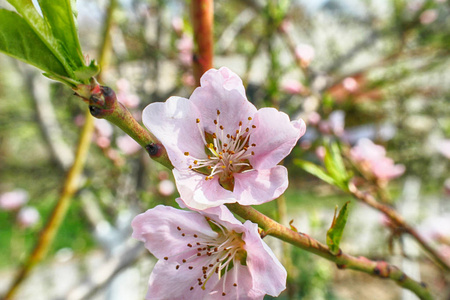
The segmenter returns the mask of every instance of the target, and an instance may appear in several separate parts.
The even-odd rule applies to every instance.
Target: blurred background
[[[226,66],[243,78],[249,100],[258,107],[273,106],[289,114],[292,119],[301,117],[307,122],[307,133],[284,162],[289,171],[290,185],[285,195],[287,209],[275,201],[257,208],[287,226],[291,219],[296,229],[324,242],[336,206],[351,200],[349,219],[340,248],[349,254],[388,261],[399,266],[414,279],[426,282],[437,299],[450,299],[450,278],[428,258],[412,239],[393,230],[382,214],[302,170],[294,160],[301,159],[322,165],[324,144],[334,140],[340,145],[347,168],[353,172],[355,184],[374,193],[383,202],[394,206],[427,240],[443,257],[450,261],[450,3],[446,0],[352,0],[288,1],[231,0],[215,2],[215,68]],[[158,204],[174,205],[177,194],[170,171],[154,162],[131,138],[105,121],[96,119],[94,135],[80,187],[46,259],[32,273],[19,292],[16,299],[142,299],[146,291],[148,278],[155,261],[140,243],[131,239],[130,222],[134,216]],[[0,53],[0,294],[6,291],[16,271],[32,249],[59,196],[67,169],[71,166],[86,107],[69,89],[44,77],[35,69]],[[193,43],[188,1],[119,0],[113,14],[109,62],[103,73],[103,83],[116,91],[119,98],[140,121],[142,109],[151,102],[164,101],[171,95],[189,97],[193,89],[192,60]],[[324,259],[265,237],[289,272],[288,287],[280,299],[417,299],[390,281],[373,278],[366,274],[340,270]],[[105,0],[77,0],[79,34],[82,47],[90,59],[96,59],[103,26],[110,2]],[[376,176],[352,156],[350,148],[365,138],[384,147],[400,169],[395,176]],[[0,7],[12,9],[5,0],[0,0]]]

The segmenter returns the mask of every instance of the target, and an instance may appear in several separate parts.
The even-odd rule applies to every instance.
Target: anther
[[[181,231],[181,229],[178,225],[177,230]]]
[[[164,260],[168,260],[168,257],[164,257]]]
[[[240,121],[239,124],[239,126],[242,126],[242,121]]]
[[[200,119],[198,117],[196,120],[197,125],[199,122],[200,124]]]
[[[221,111],[217,110],[217,115],[220,115],[220,112]]]
[[[193,266],[189,266],[188,269],[192,270],[193,268]]]
[[[218,121],[217,123],[217,120],[214,120],[214,124],[217,125]]]
[[[176,268],[178,270],[180,266],[181,265],[177,265]]]
[[[180,234],[184,237],[185,235],[185,233]]]
[[[192,247],[192,244],[187,244],[188,247]]]
[[[189,156],[189,152],[184,152],[185,157],[186,156]]]
[[[237,287],[237,283],[234,283],[233,286],[236,287]]]
[[[256,128],[256,126],[254,125],[252,125],[252,128]]]
[[[191,290],[193,290],[195,288],[191,286],[190,289]]]
[[[248,120],[251,121],[252,119],[252,117],[248,117]]]

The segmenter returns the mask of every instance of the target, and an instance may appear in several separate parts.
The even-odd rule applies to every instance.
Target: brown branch
[[[200,78],[205,72],[213,67],[213,0],[191,0],[191,15],[194,34],[194,40],[196,48],[194,53],[193,68],[197,86],[200,84]]]
[[[395,266],[383,261],[373,261],[363,257],[355,257],[344,253],[340,250],[338,254],[334,255],[330,252],[327,246],[322,244],[316,240],[305,234],[291,230],[273,220],[249,206],[242,206],[236,203],[225,205],[233,212],[245,219],[258,224],[265,232],[265,234],[273,236],[307,251],[322,257],[335,263],[339,269],[350,269],[366,273],[376,277],[389,279],[395,281],[398,285],[415,293],[421,299],[434,299],[424,283],[418,282],[409,277],[405,273]]]
[[[372,207],[381,212],[388,217],[391,222],[403,232],[407,233],[413,237],[422,247],[436,262],[440,266],[447,272],[450,272],[450,267],[449,263],[436,252],[424,239],[412,226],[408,224],[402,216],[393,208],[377,201],[371,194],[362,192],[363,191],[358,190],[354,184],[350,182],[349,187],[349,192],[358,200]]]

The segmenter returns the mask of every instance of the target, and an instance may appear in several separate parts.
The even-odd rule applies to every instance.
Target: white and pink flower
[[[188,206],[198,209],[204,209],[227,203],[237,202],[243,205],[260,204],[275,199],[285,191],[288,185],[287,169],[277,164],[288,155],[299,139],[305,132],[306,126],[302,119],[290,122],[288,115],[273,108],[263,108],[258,110],[247,100],[242,80],[234,73],[225,67],[218,70],[211,69],[205,73],[201,79],[201,86],[196,89],[189,99],[178,97],[171,97],[164,103],[153,103],[146,107],[143,113],[143,121],[146,126],[163,144],[174,167],[173,171],[179,193]]]
[[[263,299],[264,295],[278,296],[285,288],[287,274],[284,268],[277,259],[271,250],[262,240],[258,232],[258,226],[248,220],[242,225],[224,206],[220,207],[221,213],[217,215],[205,215],[192,211],[185,211],[166,206],[160,205],[137,216],[132,222],[133,232],[133,237],[144,242],[147,249],[159,260],[155,266],[150,277],[146,299]]]

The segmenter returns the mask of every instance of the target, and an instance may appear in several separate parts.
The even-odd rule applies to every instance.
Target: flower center
[[[242,234],[230,231],[212,220],[208,219],[212,227],[217,229],[218,236],[215,238],[200,233],[196,234],[190,234],[183,232],[182,228],[178,225],[177,229],[181,236],[191,241],[194,237],[195,243],[191,242],[186,245],[187,249],[178,255],[182,256],[181,264],[176,265],[176,270],[185,271],[192,270],[193,276],[200,274],[197,280],[197,284],[190,287],[189,290],[191,291],[199,287],[203,290],[206,290],[206,285],[213,275],[217,274],[218,280],[222,280],[222,287],[221,296],[227,296],[226,285],[227,280],[232,280],[232,286],[237,288],[238,282],[238,271],[237,264],[245,264],[246,252],[244,248],[245,243],[242,239]],[[214,281],[210,286],[215,287]],[[164,257],[165,261],[170,258]]]
[[[217,118],[213,121],[215,126],[215,132],[211,133],[205,132],[200,123],[200,119],[195,119],[204,143],[206,158],[197,158],[190,155],[188,151],[183,154],[189,157],[189,168],[193,170],[206,175],[205,180],[211,180],[217,175],[222,186],[227,189],[232,190],[234,185],[233,173],[240,173],[253,168],[248,160],[254,153],[251,148],[255,147],[257,144],[249,144],[249,140],[251,133],[257,126],[252,125],[252,117],[248,117],[247,119],[236,124],[236,129],[233,131],[226,130],[220,122],[220,111],[217,109]]]

